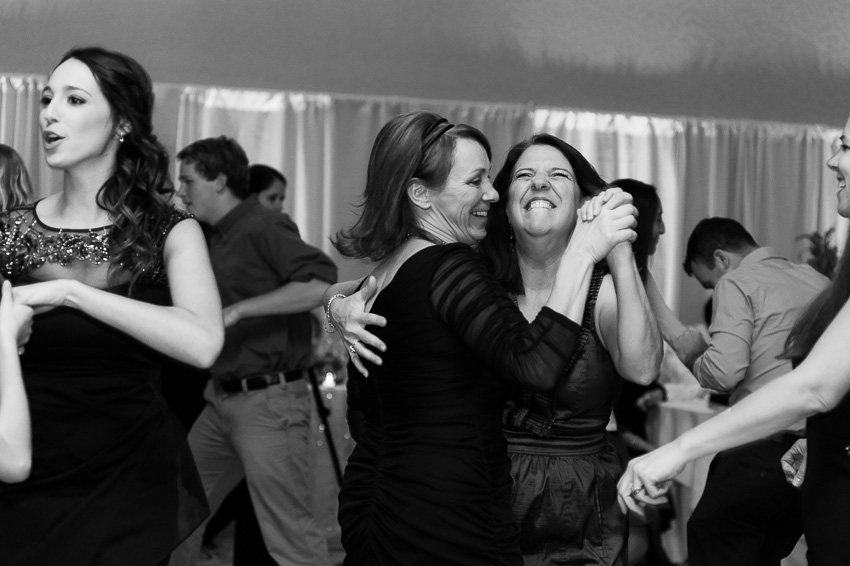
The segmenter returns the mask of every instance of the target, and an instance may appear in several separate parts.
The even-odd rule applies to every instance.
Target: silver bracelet
[[[335,326],[331,320],[330,309],[332,304],[335,299],[340,298],[346,298],[347,296],[343,294],[336,294],[329,298],[326,308],[326,316],[325,320],[324,329],[326,333],[335,333]]]

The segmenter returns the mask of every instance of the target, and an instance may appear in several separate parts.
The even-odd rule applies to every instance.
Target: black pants
[[[688,542],[689,564],[693,566],[779,566],[781,559],[790,554],[802,534],[802,522],[800,493],[785,481],[780,459],[797,438],[787,435],[781,440],[762,440],[718,454],[711,463],[704,493],[688,523]]]

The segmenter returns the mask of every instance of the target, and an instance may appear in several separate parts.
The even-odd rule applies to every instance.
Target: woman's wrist
[[[79,309],[82,309],[86,299],[86,293],[94,288],[72,279],[57,280],[60,284],[60,296],[57,306],[66,306]]]
[[[339,298],[346,298],[346,295],[338,293],[331,296],[328,300],[325,310],[325,323],[324,328],[326,333],[334,333],[336,329],[334,316],[333,318],[332,313],[332,306],[334,301]]]

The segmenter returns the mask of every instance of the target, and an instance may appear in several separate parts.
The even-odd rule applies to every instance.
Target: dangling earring
[[[510,248],[512,252],[515,251],[515,241],[514,232],[512,227],[513,226],[509,224],[509,242]]]
[[[119,134],[118,139],[119,143],[123,143],[124,141],[125,132],[121,131],[119,131]]]

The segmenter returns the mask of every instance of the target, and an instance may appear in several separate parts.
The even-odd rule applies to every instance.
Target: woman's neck
[[[419,228],[429,235],[432,242],[442,244],[454,243],[456,239],[450,232],[436,223],[430,221],[426,218],[421,218],[419,224]]]
[[[532,320],[546,303],[549,298],[566,244],[566,237],[556,241],[551,238],[524,239],[520,237],[515,240],[516,253],[524,290],[524,295],[518,298],[518,303],[526,318]]]
[[[97,205],[97,193],[110,176],[112,171],[106,171],[102,168],[94,169],[87,169],[79,168],[72,170],[65,170],[63,178],[63,187],[61,192],[45,199],[39,210],[40,216],[47,224],[67,228],[86,228],[104,226],[112,222],[107,211]]]

